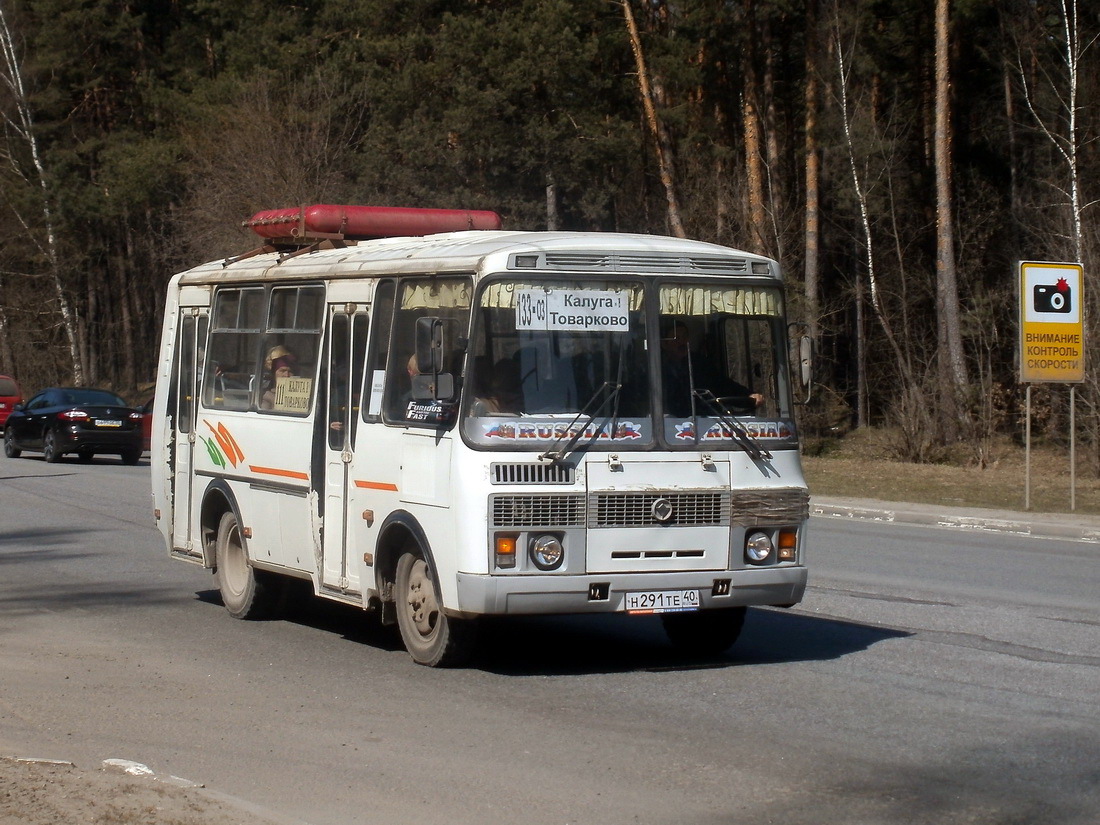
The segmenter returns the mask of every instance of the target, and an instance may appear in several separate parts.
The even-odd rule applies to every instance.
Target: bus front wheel
[[[474,624],[470,621],[448,617],[443,612],[436,592],[433,569],[419,551],[405,551],[398,560],[395,578],[395,595],[398,624],[403,643],[415,662],[429,666],[447,667],[459,665],[468,660],[474,641]]]
[[[666,634],[672,644],[683,653],[699,656],[717,656],[724,652],[736,642],[741,632],[746,614],[746,607],[736,607],[661,614],[662,623]]]
[[[244,546],[236,516],[231,511],[223,514],[219,523],[216,542],[216,580],[224,606],[233,617],[241,619],[258,619],[270,615],[275,599],[274,588],[266,576],[258,573],[248,562],[247,552]]]

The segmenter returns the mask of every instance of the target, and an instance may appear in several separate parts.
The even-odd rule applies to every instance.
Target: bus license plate
[[[122,423],[121,420],[99,420],[97,423],[99,427],[105,427],[116,428],[121,427]]]
[[[674,612],[698,610],[701,606],[699,589],[689,589],[687,590],[630,592],[625,594],[625,610],[629,613],[653,613]]]

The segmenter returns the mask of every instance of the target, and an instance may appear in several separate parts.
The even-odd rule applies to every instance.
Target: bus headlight
[[[768,561],[774,551],[774,545],[771,538],[767,533],[757,531],[747,535],[745,546],[745,560],[750,564],[761,564]]]
[[[551,571],[560,567],[564,559],[564,549],[560,540],[557,536],[547,534],[538,536],[531,541],[529,547],[529,556],[537,568],[543,571]]]

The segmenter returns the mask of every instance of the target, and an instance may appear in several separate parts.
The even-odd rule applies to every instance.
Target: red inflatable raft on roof
[[[242,223],[265,239],[279,239],[340,238],[348,240],[361,240],[386,237],[417,236],[464,230],[496,230],[501,228],[501,219],[495,212],[485,211],[336,205],[314,205],[261,211]]]

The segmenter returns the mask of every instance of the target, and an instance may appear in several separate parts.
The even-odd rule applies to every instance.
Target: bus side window
[[[274,287],[271,291],[264,340],[259,406],[261,410],[293,415],[307,415],[312,408],[324,315],[324,287],[316,285],[297,287]]]
[[[262,336],[264,324],[264,289],[258,288],[220,289],[215,298],[214,312],[205,362],[202,367],[203,382],[202,401],[207,408],[234,410],[247,410],[251,402],[251,387],[254,377],[256,355]]]
[[[416,357],[416,325],[418,319],[426,317],[438,318],[442,323],[442,363],[439,372],[449,374],[453,385],[454,376],[461,374],[465,351],[459,340],[468,334],[470,313],[471,286],[467,278],[409,278],[402,280],[394,317],[389,358],[387,365],[384,398],[385,420],[389,423],[428,427],[448,426],[454,421],[452,399],[415,398],[412,388],[414,376],[428,373],[429,365],[419,364]]]
[[[366,403],[361,404],[363,420],[376,420],[381,417],[382,403],[386,382],[386,369],[389,353],[395,290],[395,284],[391,279],[383,282],[377,288],[371,316],[371,350],[365,382],[366,386]]]

